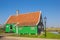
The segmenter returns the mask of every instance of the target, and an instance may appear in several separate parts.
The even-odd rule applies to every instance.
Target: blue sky
[[[47,18],[47,27],[53,27],[51,26],[58,27],[60,26],[60,17],[59,19],[60,15],[60,0],[0,0],[0,24],[4,24],[7,19],[10,15],[15,15],[16,13],[15,14],[16,10],[19,10],[21,15],[21,13],[31,12],[35,12],[41,10],[42,11],[43,19],[45,15]]]

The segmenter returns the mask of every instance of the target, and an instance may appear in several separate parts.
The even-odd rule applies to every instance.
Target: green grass
[[[46,37],[44,35],[44,34],[40,36],[40,38],[49,38],[56,39],[60,39],[60,34],[55,34],[48,32],[47,31]]]
[[[60,39],[60,34],[55,34],[48,32],[47,33],[45,38],[44,34],[40,35],[21,35],[13,34],[9,36],[13,36],[22,37],[26,37],[37,38],[44,38],[55,39]]]

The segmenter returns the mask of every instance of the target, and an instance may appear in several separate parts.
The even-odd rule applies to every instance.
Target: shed
[[[42,30],[43,32],[43,27],[44,29],[43,24],[42,15],[41,11],[33,12],[26,13],[22,14],[20,12],[20,15],[18,11],[17,10],[17,15],[15,15],[9,16],[9,17],[6,22],[5,31],[7,32],[11,32],[19,34],[40,34],[41,32]]]

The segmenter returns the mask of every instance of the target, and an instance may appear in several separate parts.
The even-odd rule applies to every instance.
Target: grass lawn
[[[22,37],[26,37],[37,38],[44,38],[55,39],[60,39],[60,34],[55,34],[48,32],[47,31],[46,36],[45,38],[44,34],[40,35],[19,35],[13,34],[9,36],[15,36]]]
[[[60,34],[56,34],[48,32],[47,31],[46,37],[44,35],[44,34],[40,36],[40,38],[49,38],[56,39],[60,39]]]

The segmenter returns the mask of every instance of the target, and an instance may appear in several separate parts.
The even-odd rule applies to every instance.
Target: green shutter
[[[10,24],[6,24],[5,32],[6,30],[6,32],[10,32]]]

